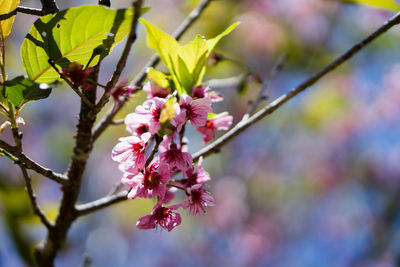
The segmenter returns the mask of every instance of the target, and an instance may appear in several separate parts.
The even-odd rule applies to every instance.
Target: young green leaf
[[[11,80],[5,82],[2,86],[2,93],[7,100],[17,109],[21,107],[25,104],[29,102],[46,98],[50,95],[52,89],[46,84],[38,84],[29,79],[23,76],[19,76]]]
[[[209,40],[207,40],[208,53],[207,57],[212,52],[221,39],[233,31],[240,23],[241,22],[236,22],[228,27],[227,29],[217,36]]]
[[[205,72],[205,65],[208,58],[212,51],[221,39],[232,31],[239,23],[236,23],[227,28],[224,32],[214,38],[207,41],[199,35],[196,36],[194,40],[190,42],[186,45],[182,46],[172,37],[145,20],[140,18],[140,22],[145,26],[147,33],[147,42],[148,46],[156,50],[161,59],[168,68],[171,74],[171,77],[174,84],[173,88],[177,90],[179,95],[185,93],[190,94],[194,85],[200,84]]]
[[[176,60],[177,53],[180,46],[176,40],[171,36],[167,34],[150,23],[143,19],[138,20],[145,26],[147,34],[147,45],[155,50],[159,55],[161,59],[167,67],[171,70],[173,62]]]
[[[204,67],[208,57],[208,53],[207,42],[198,34],[195,39],[188,44],[179,48],[178,55],[178,60],[184,61],[178,64],[185,65],[186,69],[182,67],[182,72],[179,73],[182,75],[181,80],[183,79],[187,82],[182,86],[190,93],[193,86],[200,82],[199,78],[201,73],[202,68]],[[188,75],[188,77],[185,76]]]
[[[170,77],[167,75],[154,69],[155,68],[150,68],[148,71],[147,75],[149,79],[160,86],[164,88],[168,88],[170,87],[170,83],[171,77]]]
[[[364,4],[379,8],[392,10],[395,11],[400,11],[400,7],[396,2],[395,0],[343,0],[341,1],[348,2],[352,2],[362,4]]]
[[[60,67],[67,67],[70,62],[76,62],[82,65],[94,66],[103,58],[111,52],[112,48],[126,36],[129,32],[133,13],[132,9],[124,9],[114,10],[101,6],[80,6],[42,17],[36,21],[25,38],[21,48],[21,54],[23,62],[23,66],[30,79],[36,82],[50,83],[59,79],[59,75],[48,63],[49,59]]]
[[[20,1],[18,0],[0,0],[0,15],[7,14],[13,11],[17,8]],[[0,39],[4,39],[11,33],[11,29],[14,21],[15,16],[12,16],[12,17],[2,21],[0,21]]]

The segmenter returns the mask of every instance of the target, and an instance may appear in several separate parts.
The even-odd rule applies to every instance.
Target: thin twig
[[[42,16],[44,15],[44,12],[42,10],[34,8],[19,6],[16,11],[20,13],[29,14],[29,15]]]
[[[120,125],[124,124],[124,119],[119,119],[121,120],[116,120],[111,122],[111,125]]]
[[[27,191],[31,204],[34,214],[36,214],[44,225],[50,230],[53,226],[48,220],[43,212],[40,208],[37,202],[36,197],[33,191],[31,180],[25,167],[23,164],[18,164],[20,168],[23,175],[27,190]],[[12,126],[12,131],[15,143],[17,148],[20,153],[22,153],[22,141],[21,143],[22,136],[19,132],[18,127],[14,124],[13,128]]]
[[[250,107],[249,110],[246,115],[249,116],[253,114],[262,101],[264,101],[266,97],[266,92],[268,87],[270,83],[282,70],[285,62],[287,58],[287,54],[285,54],[281,56],[271,69],[267,76],[263,81],[262,88],[259,93],[257,97],[253,103]]]
[[[110,0],[98,0],[98,4],[101,5],[103,5],[109,7],[111,6],[111,4]]]
[[[197,161],[202,156],[204,157],[217,152],[221,149],[220,148],[236,136],[266,116],[272,113],[288,101],[306,89],[310,87],[327,74],[334,70],[359,52],[366,46],[394,26],[400,23],[400,13],[398,13],[365,39],[351,47],[349,50],[337,58],[323,69],[315,74],[287,93],[279,97],[266,106],[249,118],[242,120],[237,124],[232,129],[216,140],[193,155],[194,160]]]
[[[188,16],[180,25],[177,29],[172,36],[176,39],[179,40],[183,35],[193,24],[200,16],[212,0],[203,0]],[[104,132],[113,121],[117,113],[121,110],[124,105],[129,99],[129,97],[125,97],[121,104],[116,108],[112,108],[103,118],[96,126],[93,133],[93,141],[97,140],[100,135]],[[153,55],[149,62],[145,66],[139,73],[134,80],[133,83],[136,87],[141,87],[142,83],[143,83],[147,76],[147,71],[149,67],[154,67],[158,64],[160,59],[157,55]]]
[[[16,16],[17,10],[17,9],[14,10],[6,14],[1,14],[0,17],[0,21],[8,19],[14,16],[15,14]]]
[[[119,182],[115,183],[115,184],[112,190],[110,190],[110,192],[106,195],[109,196],[114,195],[122,188],[124,184],[120,183],[122,182]]]
[[[39,0],[41,1],[43,14],[45,15],[58,12],[59,10],[57,6],[55,1],[53,0]]]
[[[156,135],[155,136],[155,143],[153,148],[147,160],[146,161],[145,165],[146,167],[149,166],[149,165],[153,159],[155,155],[158,151],[159,146],[163,139],[160,136]]]
[[[129,192],[127,189],[116,194],[104,197],[94,201],[79,205],[78,205],[74,208],[77,210],[78,216],[80,216],[85,215],[104,208],[120,202],[127,199],[127,196]]]
[[[128,57],[132,47],[137,37],[136,31],[138,23],[139,18],[141,13],[141,9],[143,2],[142,0],[137,0],[133,2],[134,18],[133,16],[130,32],[123,51],[112,76],[112,77],[105,87],[103,95],[96,106],[96,113],[101,111],[105,104],[109,101],[111,89],[115,86],[119,79],[124,68],[125,68]]]
[[[5,20],[14,16],[18,13],[22,13],[32,15],[38,16],[42,16],[46,14],[43,10],[35,8],[26,7],[22,6],[18,6],[17,8],[10,12],[6,14],[1,14],[0,17],[0,21]]]
[[[59,70],[55,64],[50,59],[48,62],[53,68],[60,76],[79,97],[84,101],[86,105],[92,109],[95,107],[87,98],[83,95],[78,86],[77,86],[72,82],[71,82],[67,76],[60,71]]]
[[[25,168],[30,169],[56,182],[62,184],[66,184],[68,181],[66,176],[55,172],[50,169],[44,167],[34,161],[28,157],[16,147],[10,145],[4,141],[0,139],[0,147],[16,158],[20,162],[16,162],[19,164],[23,164]]]
[[[33,190],[31,182],[31,179],[28,174],[26,168],[22,165],[20,164],[19,166],[23,175],[25,182],[27,190],[28,195],[30,199],[31,204],[34,214],[36,214],[39,218],[42,223],[49,229],[53,227],[53,226],[47,218],[37,202],[36,196]]]
[[[324,68],[287,93],[281,96],[266,106],[246,120],[242,120],[234,126],[231,130],[210,144],[194,154],[193,158],[195,162],[201,157],[206,157],[221,150],[221,147],[227,143],[239,134],[266,116],[272,113],[288,101],[293,98],[301,92],[313,85],[323,77],[351,58],[359,52],[366,46],[394,26],[400,23],[400,13],[398,13],[365,39],[355,45]],[[128,191],[123,191],[115,195],[107,196],[85,204],[77,205],[78,215],[84,215],[101,209],[120,202],[127,199]]]
[[[96,117],[90,115],[92,109],[81,99],[78,123],[75,138],[75,143],[66,174],[68,178],[69,182],[62,187],[62,196],[59,207],[57,216],[53,228],[49,230],[45,239],[35,247],[34,255],[38,266],[54,266],[54,261],[59,251],[66,240],[68,232],[76,218],[76,214],[75,205],[78,199],[79,194],[82,182],[83,174],[86,168],[87,161],[93,148],[92,143],[92,138],[91,133]],[[93,105],[96,99],[96,88],[89,90],[84,90],[83,93]],[[91,80],[98,81],[98,74],[100,66],[96,65],[93,72],[88,76]]]

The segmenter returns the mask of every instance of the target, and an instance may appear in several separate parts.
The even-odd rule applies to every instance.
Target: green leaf
[[[209,55],[214,49],[221,39],[227,35],[235,29],[240,23],[241,22],[236,22],[230,26],[223,32],[217,36],[209,40],[207,40],[208,53],[208,57]]]
[[[348,2],[352,2],[362,4],[364,4],[379,8],[392,10],[395,11],[400,11],[400,7],[396,2],[395,0],[343,0],[341,1]]]
[[[207,60],[212,51],[213,51],[222,38],[224,37],[234,30],[240,23],[241,22],[236,22],[228,27],[227,29],[217,36],[209,40],[207,40],[207,45],[208,51],[206,56],[206,60]],[[205,63],[204,61],[204,66],[200,69],[199,73],[199,77],[197,79],[197,83],[201,83],[202,80],[204,76],[206,70],[205,67]]]
[[[197,35],[195,39],[186,45],[181,47],[180,48],[178,52],[178,56],[180,56],[185,63],[189,71],[191,74],[198,64],[200,58],[204,56],[208,52],[207,43],[200,35]]]
[[[46,98],[51,94],[51,88],[46,84],[40,84],[36,83],[29,79],[23,76],[19,76],[11,80],[4,82],[2,90],[3,95],[14,105],[17,109],[21,107],[25,104],[29,102]]]
[[[138,20],[145,26],[147,34],[147,45],[155,50],[159,55],[161,59],[167,67],[171,70],[173,62],[176,60],[178,50],[180,46],[178,42],[171,36],[167,34],[150,23],[143,19]]]
[[[171,78],[167,75],[154,69],[155,68],[150,68],[148,71],[147,75],[149,79],[160,86],[164,88],[169,88],[170,86],[170,80]]]
[[[21,54],[24,68],[31,80],[41,83],[50,83],[60,79],[59,74],[48,63],[49,58],[60,67],[67,67],[70,62],[76,62],[85,66],[90,62],[89,66],[94,66],[103,58],[109,54],[114,46],[124,38],[129,32],[133,13],[132,9],[124,9],[114,10],[101,6],[83,6],[64,10],[60,12],[39,18],[34,24],[25,38],[21,48]]]
[[[172,37],[145,20],[140,18],[140,22],[145,26],[147,33],[147,42],[148,46],[156,50],[161,59],[170,71],[172,80],[174,84],[173,88],[177,90],[179,95],[185,93],[190,94],[194,85],[200,84],[205,72],[205,65],[208,58],[212,51],[221,39],[232,31],[239,23],[236,23],[227,28],[223,33],[208,41],[199,35],[196,36],[194,40],[183,46],[182,46]]]
[[[198,34],[195,39],[188,44],[180,48],[178,52],[178,59],[178,63],[185,66],[186,68],[181,67],[183,72],[184,73],[179,73],[182,75],[181,80],[184,79],[185,83],[183,86],[190,95],[192,87],[200,82],[201,72],[206,63],[208,57],[208,53],[207,42]],[[180,59],[183,63],[179,61]],[[184,76],[188,75],[189,77]]]

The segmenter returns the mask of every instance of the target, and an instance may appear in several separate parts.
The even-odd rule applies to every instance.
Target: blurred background
[[[180,211],[184,223],[169,233],[163,230],[138,230],[135,226],[137,219],[151,212],[154,201],[138,199],[124,202],[80,219],[71,228],[65,248],[56,259],[56,266],[82,266],[85,260],[96,266],[387,266],[400,266],[400,30],[395,27],[350,61],[268,117],[252,127],[224,147],[221,153],[206,158],[204,164],[213,178],[208,187],[217,202],[204,216],[189,216],[188,211]],[[241,25],[217,47],[217,52],[240,63],[264,79],[279,57],[288,54],[283,71],[269,83],[267,94],[270,101],[298,84],[377,28],[395,13],[331,0],[218,0],[211,3],[204,15],[184,37],[183,42],[191,40],[198,32],[210,39],[233,22],[242,21]],[[21,115],[25,120],[23,145],[27,154],[38,162],[59,172],[65,172],[72,147],[79,106],[78,97],[65,86],[55,88],[49,98],[26,106]],[[33,246],[45,236],[45,229],[32,213],[19,169],[4,157],[0,161],[0,266],[31,266]],[[109,154],[119,137],[128,135],[124,125],[110,127],[98,141],[89,162],[80,196],[81,202],[94,200],[107,194],[122,177]],[[229,111],[238,122],[249,108],[249,100],[256,98],[261,86],[249,76],[238,83],[215,87],[226,99],[215,105],[216,112]],[[153,8],[144,17],[170,34],[198,2],[185,0],[153,0],[145,2]],[[24,37],[35,20],[34,16],[18,14],[11,35],[7,40],[7,71],[10,78],[24,73],[19,51]],[[31,172],[40,204],[50,218],[55,218],[61,193],[58,185]],[[140,26],[138,38],[123,76],[132,79],[154,52],[145,45],[144,29]],[[206,79],[240,78],[244,73],[243,68],[229,61],[221,61],[215,66],[209,66]],[[119,44],[102,66],[100,83],[107,83],[123,46]],[[188,131],[191,153],[203,147],[201,135],[191,127]],[[86,4],[97,4],[95,0],[59,1],[59,7],[64,8]],[[119,118],[130,112],[146,98],[141,94],[130,101]],[[132,1],[115,0],[111,3],[114,8],[128,7]],[[39,1],[22,0],[20,5],[40,8]],[[11,140],[7,130],[0,138]]]

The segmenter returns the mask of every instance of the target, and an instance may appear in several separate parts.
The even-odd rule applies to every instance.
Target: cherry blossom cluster
[[[232,123],[232,117],[226,112],[218,114],[213,114],[212,103],[223,100],[221,96],[203,86],[194,86],[191,95],[183,94],[179,96],[169,88],[163,88],[150,82],[142,89],[148,93],[147,99],[143,104],[136,107],[135,112],[127,115],[125,119],[126,129],[132,136],[119,138],[119,143],[112,149],[112,159],[119,163],[119,168],[123,173],[121,182],[131,188],[128,195],[128,199],[143,198],[156,198],[157,202],[150,214],[139,219],[136,225],[139,229],[152,229],[159,226],[170,231],[175,227],[181,224],[181,215],[175,211],[180,208],[187,209],[191,215],[204,214],[205,208],[214,204],[214,199],[204,187],[204,183],[212,179],[202,166],[202,157],[198,162],[195,169],[193,159],[187,148],[188,140],[184,135],[186,126],[189,121],[202,134],[204,143],[208,142],[213,139],[215,130],[228,130]],[[186,198],[181,203],[167,206],[174,198],[176,193],[179,189],[184,192]]]

